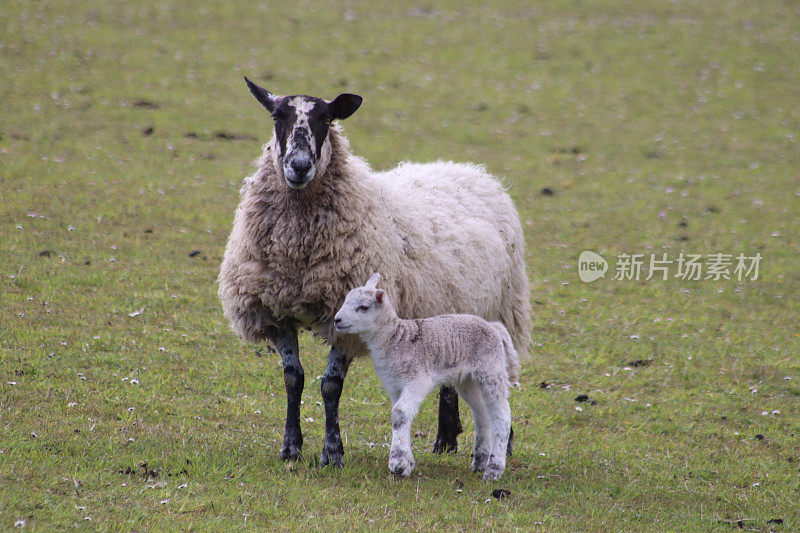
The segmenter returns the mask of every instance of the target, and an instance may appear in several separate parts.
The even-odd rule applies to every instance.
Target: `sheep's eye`
[[[329,126],[332,122],[333,121],[329,118],[326,118],[324,121],[325,124]]]
[[[356,310],[360,312],[365,312],[369,310],[369,306],[365,305],[359,305]]]

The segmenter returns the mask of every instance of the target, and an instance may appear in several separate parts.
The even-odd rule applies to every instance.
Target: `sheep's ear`
[[[375,300],[377,303],[382,305],[384,303],[385,291],[378,289],[375,293]]]
[[[355,94],[345,93],[339,95],[332,101],[328,103],[328,111],[332,119],[338,119],[342,120],[347,118],[353,114],[358,109],[362,102],[362,97]]]
[[[370,276],[370,277],[367,282],[366,281],[365,287],[372,289],[376,288],[378,284],[381,280],[382,279],[380,274],[376,272]]]
[[[273,112],[279,98],[273,94],[254,83],[246,77],[244,77],[247,85],[252,95],[271,113]]]

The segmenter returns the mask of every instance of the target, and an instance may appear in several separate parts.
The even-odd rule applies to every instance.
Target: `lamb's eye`
[[[365,305],[359,305],[356,310],[360,312],[365,312],[369,310],[369,306]]]

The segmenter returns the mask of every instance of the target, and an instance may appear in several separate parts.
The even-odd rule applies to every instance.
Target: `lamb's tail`
[[[515,386],[519,384],[520,364],[519,357],[509,333],[502,323],[498,322],[492,322],[491,324],[498,332],[502,340],[506,359],[506,367],[508,375],[508,379],[510,384]]]

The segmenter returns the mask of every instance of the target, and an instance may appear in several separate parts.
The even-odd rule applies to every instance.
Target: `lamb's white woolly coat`
[[[290,189],[276,170],[275,139],[266,144],[255,174],[245,179],[219,277],[219,293],[224,313],[238,334],[249,341],[271,340],[275,327],[285,320],[319,333],[331,344],[338,343],[352,356],[365,355],[366,349],[356,335],[338,335],[331,324],[348,291],[364,283],[372,272],[379,271],[384,277],[382,286],[392,294],[398,315],[411,319],[450,313],[468,313],[504,323],[521,355],[530,342],[530,308],[524,261],[524,240],[516,209],[499,182],[478,166],[445,162],[422,164],[404,163],[387,172],[373,172],[365,161],[349,153],[349,144],[336,126],[331,128],[324,150],[329,150],[329,164],[302,190]]]

